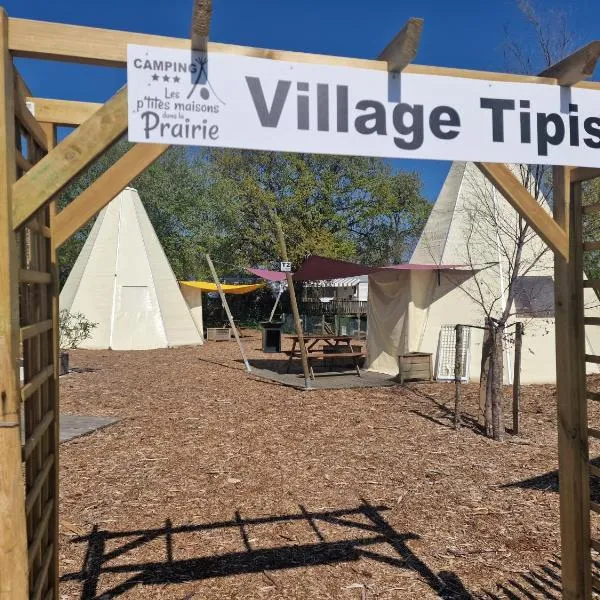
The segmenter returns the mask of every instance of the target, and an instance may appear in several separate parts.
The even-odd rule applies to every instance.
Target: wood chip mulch
[[[522,434],[499,443],[484,438],[476,426],[478,386],[465,385],[465,426],[457,433],[453,428],[454,385],[413,383],[389,388],[304,392],[247,376],[234,342],[212,342],[200,347],[134,352],[73,350],[70,360],[76,371],[61,379],[61,413],[120,417],[118,424],[61,445],[61,599],[157,598],[186,600],[223,599],[379,599],[560,598],[560,565],[555,386],[526,386],[522,394]],[[251,359],[263,358],[258,336],[243,338]],[[510,391],[507,387],[506,423],[510,427]],[[600,425],[600,413],[590,415]]]

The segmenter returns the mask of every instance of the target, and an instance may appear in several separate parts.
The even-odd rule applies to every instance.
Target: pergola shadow
[[[139,585],[164,585],[254,573],[266,573],[281,570],[358,561],[365,557],[399,569],[415,571],[439,597],[448,600],[467,600],[473,598],[454,573],[446,571],[436,573],[408,547],[407,541],[420,539],[417,534],[410,532],[397,532],[381,513],[389,509],[385,506],[371,504],[363,498],[357,507],[328,511],[310,512],[300,504],[298,513],[244,519],[237,510],[232,520],[173,527],[171,520],[167,518],[163,527],[149,529],[115,532],[100,530],[96,525],[89,535],[73,539],[71,543],[87,543],[87,551],[80,571],[64,575],[61,581],[79,581],[82,585],[80,600],[91,600],[108,597],[114,598]],[[181,560],[173,560],[173,537],[181,534],[230,529],[238,529],[245,550]],[[254,547],[247,528],[258,525],[298,522],[305,522],[316,538],[313,543],[293,544],[263,549]],[[128,553],[160,538],[164,539],[164,553],[161,560],[142,562],[128,562]],[[99,589],[100,577],[108,573],[125,575],[125,580],[109,589]],[[322,529],[323,524],[335,525],[348,533],[340,540],[328,541]],[[378,552],[379,545],[390,547],[395,551],[395,556]],[[122,540],[122,545],[110,551],[106,551],[107,543]],[[115,559],[124,559],[124,562],[115,564]]]

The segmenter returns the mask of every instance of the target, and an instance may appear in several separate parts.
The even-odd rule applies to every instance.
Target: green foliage
[[[59,335],[60,333],[59,345],[62,350],[73,349],[77,348],[82,342],[91,337],[92,331],[99,324],[90,321],[81,313],[71,313],[66,309],[62,309],[59,314]]]
[[[131,183],[138,191],[175,274],[178,279],[209,278],[203,254],[209,251],[221,274],[233,274],[250,265],[273,265],[280,260],[271,211],[275,210],[282,222],[290,259],[296,267],[309,253],[376,264],[399,262],[407,259],[429,213],[430,205],[421,195],[421,182],[416,174],[392,171],[390,164],[380,159],[218,149],[195,149],[172,147]],[[84,189],[130,148],[128,142],[120,141],[91,165],[63,194],[60,200],[61,208],[79,195]],[[91,228],[90,222],[60,249],[61,278],[64,282]]]

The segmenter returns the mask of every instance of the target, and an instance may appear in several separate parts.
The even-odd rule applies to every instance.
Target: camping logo
[[[144,55],[139,54],[128,61],[128,80],[132,71],[137,80],[143,83],[145,93],[136,98],[134,106],[129,106],[135,116],[140,119],[146,141],[158,136],[162,139],[169,138],[175,143],[208,143],[219,139],[219,116],[226,104],[214,87],[208,76],[209,59],[206,53],[196,52],[174,58],[158,55],[144,47]]]

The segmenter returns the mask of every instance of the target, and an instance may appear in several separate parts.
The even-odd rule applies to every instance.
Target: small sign
[[[280,271],[283,272],[291,272],[292,270],[292,263],[290,262],[281,262],[280,265]]]

